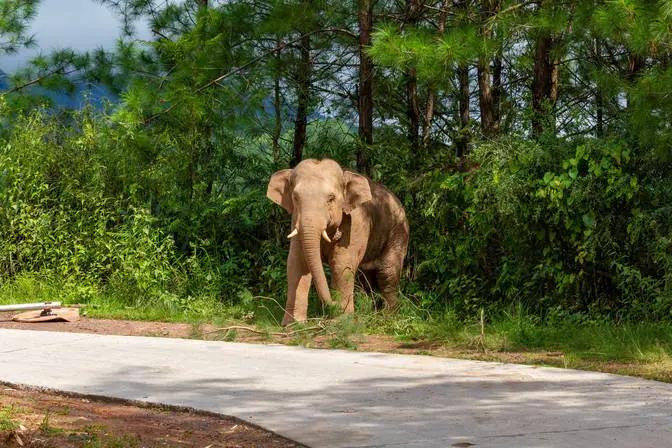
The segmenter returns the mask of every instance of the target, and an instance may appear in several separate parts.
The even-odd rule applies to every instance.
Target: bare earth
[[[229,448],[237,447],[244,448],[257,447],[286,448],[303,446],[277,435],[234,418],[213,414],[163,407],[138,406],[117,400],[102,400],[55,393],[0,384],[0,446],[10,448],[18,447],[47,448],[156,448],[160,447]],[[10,430],[7,425],[17,426]]]

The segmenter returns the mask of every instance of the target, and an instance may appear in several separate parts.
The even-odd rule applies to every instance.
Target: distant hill
[[[4,91],[8,89],[9,87],[8,77],[4,71],[0,70],[0,91]]]

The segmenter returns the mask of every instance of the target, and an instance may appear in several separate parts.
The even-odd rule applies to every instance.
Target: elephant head
[[[267,197],[292,214],[292,230],[288,238],[299,237],[302,246],[304,258],[312,276],[318,295],[323,302],[331,304],[331,297],[321,260],[320,239],[324,239],[328,243],[332,243],[329,232],[339,232],[338,228],[341,224],[344,214],[349,214],[357,207],[372,198],[368,178],[343,169],[335,161],[327,159],[322,160],[308,159],[298,164],[294,169],[281,170],[273,174],[268,185]]]

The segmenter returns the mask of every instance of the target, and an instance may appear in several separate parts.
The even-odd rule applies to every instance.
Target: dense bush
[[[155,220],[145,208],[135,206],[128,200],[106,195],[106,162],[98,149],[88,118],[82,121],[83,127],[77,131],[67,131],[54,120],[36,114],[20,120],[0,152],[0,225],[3,229],[0,244],[0,264],[4,280],[23,273],[38,273],[48,278],[57,278],[65,283],[122,286],[134,297],[141,300],[166,290],[172,279],[174,252],[172,239],[152,224]]]
[[[417,193],[422,205],[415,211],[415,234],[431,236],[418,243],[416,280],[421,289],[433,291],[436,304],[450,303],[472,314],[478,307],[521,302],[542,315],[555,309],[570,312],[595,312],[620,317],[668,318],[672,310],[670,283],[671,190],[669,180],[664,173],[668,166],[647,152],[630,147],[623,141],[589,139],[576,142],[553,141],[541,143],[517,140],[504,140],[479,146],[470,157],[470,168],[463,172],[435,172],[427,176]]]

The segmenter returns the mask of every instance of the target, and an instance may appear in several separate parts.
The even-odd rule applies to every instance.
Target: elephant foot
[[[303,317],[290,314],[291,313],[285,313],[282,322],[282,326],[287,326],[296,322],[303,322],[307,321],[307,316],[303,316]]]
[[[287,313],[285,313],[285,314],[282,321],[282,326],[286,326],[296,322],[296,321],[293,316]]]
[[[354,312],[354,296],[350,296],[350,297],[343,300],[342,301],[340,305],[341,311],[342,313],[347,314],[353,314]]]

